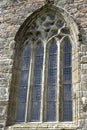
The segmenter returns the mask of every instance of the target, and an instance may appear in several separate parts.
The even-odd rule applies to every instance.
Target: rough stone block
[[[87,69],[87,64],[81,64],[81,69]]]
[[[81,77],[81,81],[82,83],[86,83],[87,81],[87,74],[82,74]]]
[[[5,116],[6,107],[2,106],[0,106],[0,117]]]
[[[87,63],[87,56],[83,56],[82,58],[81,56],[81,62],[83,63]]]
[[[83,91],[87,90],[87,83],[81,83],[81,87],[82,91]]]
[[[87,45],[81,45],[81,51],[83,52],[87,52]]]
[[[3,101],[1,100],[7,101],[8,99],[8,88],[2,87],[0,87],[0,100]]]

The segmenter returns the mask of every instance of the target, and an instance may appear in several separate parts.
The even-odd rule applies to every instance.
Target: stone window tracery
[[[18,102],[16,116],[16,122],[43,122],[68,121],[72,121],[72,69],[71,65],[72,53],[72,49],[70,41],[70,31],[66,23],[62,18],[62,17],[50,12],[47,13],[41,16],[34,22],[32,22],[30,26],[25,35],[26,42],[25,46],[22,59],[23,59],[21,73],[20,78],[20,83],[19,87]],[[19,114],[19,107],[21,107],[21,111]],[[23,83],[21,80],[24,80],[24,86],[23,87]],[[66,80],[70,81],[66,84]],[[59,98],[61,94],[62,98]],[[24,101],[22,103],[22,97]],[[62,116],[62,119],[59,117]],[[63,42],[65,42],[64,46]],[[62,43],[62,48],[61,46]]]

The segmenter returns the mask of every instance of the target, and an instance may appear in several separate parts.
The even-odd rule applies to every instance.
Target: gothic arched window
[[[22,59],[20,77],[20,81],[17,102],[16,118],[16,122],[54,122],[61,121],[63,122],[72,121],[72,44],[70,38],[70,31],[65,22],[62,18],[51,12],[48,12],[39,17],[36,21],[31,24],[25,35],[25,39],[27,39],[24,44],[24,48],[22,48]]]

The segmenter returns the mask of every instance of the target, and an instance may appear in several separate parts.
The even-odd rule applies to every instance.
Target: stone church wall
[[[9,100],[9,91],[10,91],[13,66],[14,52],[15,44],[15,40],[14,40],[16,33],[18,30],[20,26],[29,15],[37,9],[44,5],[44,1],[42,0],[29,0],[21,1],[23,0],[19,0],[16,2],[12,2],[8,3],[5,1],[0,1],[0,130],[2,130],[5,128],[7,117],[7,112]],[[77,130],[87,130],[87,0],[56,0],[54,4],[56,4],[65,10],[66,10],[69,15],[74,19],[78,26],[79,30],[79,39],[78,39],[80,44],[78,46],[78,55],[79,59],[78,60],[79,66],[78,75],[76,74],[79,78],[78,84],[75,89],[78,99],[78,105],[80,105],[80,109],[78,110],[80,115],[79,114],[79,119],[75,119],[79,121],[79,128],[78,126]],[[79,86],[80,89],[78,91],[78,86]]]

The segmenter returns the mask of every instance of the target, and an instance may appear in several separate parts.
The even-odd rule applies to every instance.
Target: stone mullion
[[[33,72],[34,68],[34,61],[35,57],[34,59],[34,53],[33,48],[34,50],[33,45],[32,43],[31,45],[31,52],[30,65],[29,73],[28,84],[27,95],[26,108],[25,118],[25,122],[29,122],[30,120],[30,115],[31,111],[30,113],[31,109],[31,104],[32,90],[33,76],[33,74],[34,70]]]
[[[59,123],[59,113],[60,111],[59,110],[60,98],[59,99],[60,93],[59,95],[60,91],[60,45],[58,41],[57,42],[57,47],[58,45],[57,54],[57,83],[56,88],[57,86],[56,95],[57,93],[57,98],[56,103],[57,101],[56,106],[56,116],[57,114],[56,119]]]
[[[44,117],[45,113],[44,114],[45,104],[45,100],[43,99],[46,99],[45,94],[45,89],[46,83],[45,85],[46,81],[45,78],[46,74],[45,73],[46,69],[45,71],[46,67],[46,46],[45,45],[47,44],[44,44],[44,53],[43,60],[43,64],[42,77],[42,84],[41,97],[41,104],[40,117],[40,121],[43,122],[44,121]]]

